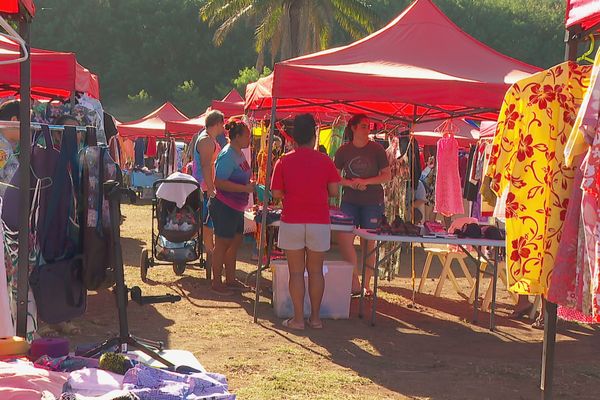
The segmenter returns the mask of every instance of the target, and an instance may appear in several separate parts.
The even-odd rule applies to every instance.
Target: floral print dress
[[[507,268],[510,290],[519,294],[546,295],[553,266],[560,241],[572,187],[574,168],[565,164],[564,149],[586,90],[591,67],[578,65],[572,62],[566,62],[517,82],[507,92],[499,116],[497,132],[494,140],[487,174],[491,179],[491,189],[500,196],[507,186],[509,191],[506,199]]]

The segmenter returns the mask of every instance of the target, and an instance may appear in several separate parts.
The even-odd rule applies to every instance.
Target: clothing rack
[[[20,208],[18,241],[19,245],[18,250],[17,293],[17,336],[26,337],[27,327],[27,314],[29,283],[29,220],[30,206],[29,190],[19,190],[20,203],[26,206]],[[19,146],[20,144],[19,163],[25,168],[20,168],[21,174],[19,181],[19,187],[24,188],[30,188],[30,169],[31,135],[20,135]],[[24,124],[20,121],[0,121],[0,128],[15,128],[20,127],[22,133]],[[27,119],[26,123],[30,131],[42,129],[43,124],[31,122]],[[91,131],[95,131],[95,127],[82,127],[68,126],[78,132],[87,133]],[[64,131],[65,125],[48,125],[50,130],[59,131]]]

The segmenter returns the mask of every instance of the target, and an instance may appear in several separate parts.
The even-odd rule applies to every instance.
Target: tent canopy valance
[[[566,26],[571,27],[577,25],[581,25],[582,29],[586,30],[600,23],[600,1],[596,0],[567,0],[566,13]]]
[[[127,123],[123,123],[118,126],[118,130],[120,135],[131,139],[141,137],[150,137],[161,138],[165,136],[166,123],[169,121],[176,121],[187,120],[187,117],[181,112],[170,102],[167,102],[143,118]]]
[[[276,64],[273,75],[262,79],[247,88],[246,110],[269,109],[272,98],[276,98],[278,111],[302,109],[311,112],[329,112],[340,110],[352,113],[363,112],[384,118],[413,119],[415,115],[425,120],[433,120],[468,115],[494,118],[506,91],[511,84],[541,69],[499,53],[466,34],[451,21],[429,0],[417,0],[387,26],[363,39],[348,45],[289,60]]]
[[[32,48],[30,52],[31,66],[31,88],[33,96],[50,97],[56,96],[67,97],[74,91],[84,92],[95,98],[99,98],[99,86],[98,77],[79,64],[74,53],[64,53]],[[0,95],[17,93],[20,85],[20,71],[19,64],[0,65]],[[19,44],[4,36],[0,36],[0,60],[12,60],[19,57]]]

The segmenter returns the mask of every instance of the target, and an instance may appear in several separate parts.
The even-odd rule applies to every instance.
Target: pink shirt
[[[328,156],[315,150],[307,148],[299,148],[282,156],[275,164],[271,189],[284,191],[283,206],[281,221],[288,223],[319,224],[329,224],[330,220],[328,198],[329,200],[328,184],[341,181],[340,177],[334,164]]]

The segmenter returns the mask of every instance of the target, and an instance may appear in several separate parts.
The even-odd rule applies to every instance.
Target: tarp
[[[160,138],[165,136],[165,126],[167,121],[183,120],[188,118],[171,103],[167,101],[165,104],[143,118],[127,123],[123,123],[118,126],[118,131],[121,136],[133,139],[139,137],[153,137]]]
[[[265,109],[271,106],[271,94],[278,99],[278,110],[294,109],[302,105],[313,111],[329,112],[340,109],[349,112],[365,112],[386,117],[424,115],[429,119],[438,119],[450,116],[499,109],[506,91],[510,85],[540,69],[499,53],[466,34],[451,21],[429,0],[417,0],[387,26],[363,39],[348,45],[285,61],[275,65],[273,76],[262,79],[247,88],[246,109]]]
[[[226,119],[233,116],[244,115],[244,100],[238,92],[234,88],[221,100],[213,100],[208,110],[218,110],[222,112]],[[191,137],[196,133],[204,129],[206,112],[196,117],[188,120],[178,121],[168,121],[166,124],[166,129],[167,133],[178,135],[185,137]]]
[[[31,86],[33,95],[68,97],[73,90],[88,93],[91,97],[99,98],[99,86],[98,77],[79,64],[74,53],[55,52],[46,50],[32,48],[30,52],[31,58]],[[0,65],[0,94],[17,93],[20,85],[20,71],[19,64]],[[6,37],[0,35],[0,60],[11,60],[19,57],[19,47],[17,43]]]
[[[599,23],[600,23],[600,1],[596,0],[567,0],[566,13],[566,26],[569,27],[580,24],[582,25],[583,30],[585,30]]]
[[[34,16],[35,10],[34,0],[0,0],[0,13],[9,14],[22,14],[25,10],[30,16]]]

